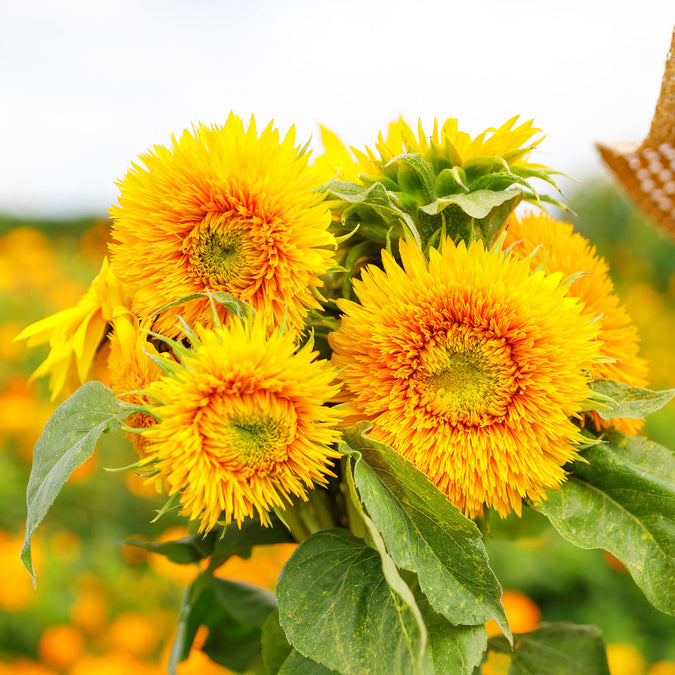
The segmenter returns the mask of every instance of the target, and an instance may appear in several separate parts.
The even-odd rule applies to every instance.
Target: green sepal
[[[485,218],[493,209],[507,203],[521,194],[517,187],[509,190],[494,192],[490,190],[480,190],[468,193],[454,195],[437,199],[432,203],[419,208],[430,215],[435,215],[442,212],[451,205],[457,206],[465,213],[472,218],[479,219]]]
[[[465,171],[460,167],[445,168],[438,174],[435,181],[434,190],[436,196],[441,197],[446,197],[451,195],[464,193],[470,191],[466,184],[467,179]]]
[[[625,418],[640,419],[660,409],[669,403],[675,395],[675,389],[656,391],[632,386],[608,379],[597,379],[592,381],[590,387],[597,398],[599,394],[602,406],[597,408],[597,413],[601,418],[609,421],[618,418]]]
[[[130,406],[118,400],[112,390],[100,382],[94,381],[85,384],[56,409],[46,425],[34,448],[33,461],[26,495],[27,515],[24,543],[21,552],[21,559],[36,585],[36,579],[32,564],[31,539],[35,530],[47,513],[61,489],[74,470],[91,457],[99,437],[116,429],[132,411]]]
[[[489,649],[495,652],[510,655],[512,660],[508,675],[610,675],[605,646],[600,630],[593,626],[576,625],[562,622],[541,624],[536,630],[528,633],[514,635],[515,647],[512,651],[508,642],[502,636],[489,639]]]
[[[432,165],[428,162],[418,153],[404,153],[392,159],[389,164],[398,163],[397,180],[400,190],[411,195],[417,204],[427,204],[434,200],[435,195],[434,191],[435,177]]]
[[[675,457],[671,451],[643,437],[629,436],[610,429],[603,437],[605,442],[587,448],[580,452],[581,460],[574,463],[567,481],[558,489],[548,492],[548,499],[537,507],[564,538],[579,547],[587,549],[600,548],[607,550],[624,564],[649,601],[662,612],[675,616],[675,529]]]
[[[232,296],[222,291],[215,291],[211,292],[199,292],[184,296],[168,304],[163,306],[150,315],[153,316],[196,299],[210,299],[220,304],[224,307],[232,314],[243,319],[255,314],[255,310],[247,303]]]

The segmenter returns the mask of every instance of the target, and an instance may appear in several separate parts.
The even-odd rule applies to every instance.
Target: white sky
[[[291,0],[7,0],[0,4],[0,213],[61,216],[104,212],[116,197],[115,184],[138,154],[196,122],[223,123],[231,109],[246,119],[253,112],[262,126],[272,118],[283,131],[294,123],[301,141],[313,134],[318,149],[318,122],[330,127],[351,145],[372,144],[379,130],[401,113],[410,121],[458,117],[461,128],[474,134],[520,113],[548,133],[539,160],[581,178],[602,170],[593,145],[594,141],[641,140],[648,131],[675,22],[674,0],[566,0],[473,0],[454,1],[344,0],[327,3]]]

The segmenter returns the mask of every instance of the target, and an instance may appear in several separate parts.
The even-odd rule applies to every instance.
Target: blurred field
[[[176,516],[168,515],[152,526],[149,522],[164,501],[130,472],[109,473],[102,468],[132,464],[136,455],[122,436],[104,437],[96,455],[71,478],[35,537],[38,592],[34,595],[31,580],[19,561],[32,447],[57,402],[51,404],[44,381],[26,382],[45,355],[45,349],[29,349],[12,339],[27,324],[76,303],[100,267],[109,230],[105,220],[23,222],[0,217],[0,580],[0,674],[79,675],[163,673],[183,588],[197,573],[195,566],[178,566],[120,542],[131,536],[144,539],[175,538],[186,533]],[[566,620],[600,625],[609,644],[613,675],[674,675],[675,665],[656,661],[675,660],[675,621],[650,607],[621,566],[600,551],[580,551],[565,543],[531,511],[526,519],[492,523],[494,537],[487,545],[496,572],[508,592],[504,600],[515,631],[531,630],[540,621]],[[617,289],[638,326],[653,388],[675,387],[675,245],[640,216],[607,184],[590,184],[573,196],[571,206],[579,215],[574,222],[609,261]],[[234,558],[218,573],[272,588],[290,548],[257,550],[248,562]],[[675,447],[675,406],[671,405],[648,420],[645,433],[668,447]],[[180,675],[228,672],[194,649],[189,661],[179,667]]]

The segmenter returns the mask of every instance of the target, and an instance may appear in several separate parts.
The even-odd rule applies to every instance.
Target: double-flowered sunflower
[[[562,466],[576,457],[575,443],[580,439],[578,427],[570,420],[588,397],[588,377],[585,371],[598,356],[597,326],[582,314],[582,303],[570,296],[560,274],[531,273],[529,262],[487,251],[481,243],[456,246],[447,238],[439,250],[430,249],[429,262],[413,243],[400,243],[402,267],[384,252],[383,270],[371,265],[353,285],[360,302],[337,301],[344,314],[340,329],[331,335],[335,363],[346,388],[342,398],[351,401],[353,417],[372,421],[371,436],[393,447],[423,471],[465,514],[475,517],[486,503],[503,515],[520,510],[523,497],[538,502],[545,499],[545,489],[557,487],[566,477]]]
[[[560,272],[566,277],[579,276],[570,283],[570,294],[579,298],[585,306],[584,311],[590,319],[598,322],[601,345],[600,360],[589,369],[593,378],[608,378],[631,386],[646,387],[647,364],[639,355],[639,341],[637,330],[615,292],[607,263],[584,237],[574,231],[570,223],[556,221],[546,214],[530,213],[523,216],[512,217],[509,222],[505,243],[517,256],[529,259],[532,268],[543,264],[548,272]],[[633,434],[638,433],[642,426],[642,420],[619,418],[606,423],[593,411],[591,415],[596,426],[601,427],[613,426],[627,433]]]
[[[178,493],[184,515],[200,520],[200,531],[211,529],[218,522],[240,521],[257,513],[262,523],[269,523],[268,512],[275,507],[284,507],[284,500],[294,495],[303,499],[314,483],[324,484],[331,473],[332,460],[340,455],[331,447],[340,437],[335,427],[339,420],[338,411],[323,404],[336,395],[335,372],[326,361],[316,360],[309,344],[297,350],[292,334],[273,331],[268,339],[264,322],[257,320],[251,324],[232,323],[229,327],[213,330],[197,328],[196,352],[183,358],[167,375],[148,387],[148,393],[163,403],[153,410],[162,419],[144,432],[146,460],[158,472],[170,495]]]
[[[119,204],[110,210],[114,218],[112,256],[120,277],[134,295],[133,310],[143,318],[177,299],[196,293],[222,291],[249,303],[265,317],[269,326],[280,325],[285,317],[288,328],[299,329],[308,308],[319,307],[312,290],[321,285],[319,278],[331,265],[334,238],[328,231],[331,215],[312,190],[317,184],[307,166],[308,155],[296,147],[293,128],[281,139],[271,124],[258,135],[253,117],[246,129],[240,119],[231,114],[224,126],[198,126],[173,139],[170,147],[155,146],[153,151],[141,156],[142,165],[135,164],[120,183]],[[202,298],[163,313],[154,324],[157,331],[171,336],[181,333],[175,317],[180,314],[189,325],[211,322],[210,302]]]

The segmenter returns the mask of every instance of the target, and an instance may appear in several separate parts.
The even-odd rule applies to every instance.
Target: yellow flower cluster
[[[144,469],[182,504],[182,513],[199,522],[201,531],[256,515],[267,524],[270,512],[331,477],[339,425],[368,419],[372,435],[409,459],[470,518],[488,505],[503,515],[521,511],[523,500],[539,503],[566,478],[566,465],[575,460],[590,378],[611,378],[631,385],[644,386],[646,367],[637,352],[637,335],[609,280],[606,264],[580,235],[545,215],[512,216],[500,241],[489,241],[496,230],[487,228],[476,242],[469,215],[461,214],[467,233],[447,238],[444,208],[453,200],[454,215],[464,202],[446,194],[456,187],[460,196],[492,199],[505,179],[513,195],[529,176],[549,178],[552,171],[530,162],[529,155],[541,140],[531,122],[518,124],[516,117],[471,139],[452,118],[428,135],[399,119],[371,150],[350,152],[330,131],[322,130],[327,152],[310,167],[307,152],[296,145],[293,128],[282,138],[271,124],[261,131],[231,114],[223,126],[197,126],[142,156],[119,183],[119,203],[114,206],[110,258],[79,303],[22,331],[29,344],[50,343],[49,355],[34,375],[50,375],[54,396],[92,377],[99,361],[106,359],[112,389],[140,411],[128,419]],[[384,210],[383,202],[354,203],[350,212],[408,219],[411,236],[392,243],[385,221],[386,249],[365,225],[357,246],[342,238],[341,266],[334,266],[336,211],[332,217],[319,184],[338,175],[345,203],[378,180],[403,192],[433,185],[445,191],[432,210],[428,196],[398,212],[396,190]],[[352,287],[351,273],[365,250],[373,261],[352,284],[358,302],[341,297],[340,289]],[[412,154],[434,170],[403,163],[393,180],[390,164]],[[615,426],[634,434],[639,421],[618,419]],[[323,357],[332,357],[332,367],[308,346],[314,331]],[[424,241],[424,224],[441,223]],[[244,319],[231,312],[233,301],[245,313]]]

